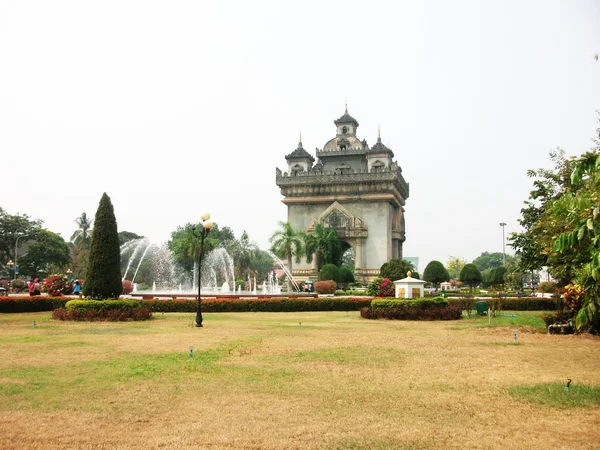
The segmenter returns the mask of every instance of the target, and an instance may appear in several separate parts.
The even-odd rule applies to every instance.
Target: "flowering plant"
[[[379,297],[394,297],[395,293],[394,285],[392,281],[386,278],[378,277],[369,284],[367,291],[368,295]]]
[[[72,292],[73,288],[72,282],[68,278],[67,276],[55,274],[43,280],[42,291],[48,293],[52,296],[68,295]]]

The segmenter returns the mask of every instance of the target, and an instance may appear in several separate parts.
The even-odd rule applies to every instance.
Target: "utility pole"
[[[499,224],[502,228],[502,236],[503,260],[503,266],[507,265],[505,263],[506,256],[505,251],[505,227],[507,224],[503,222],[502,222]]]

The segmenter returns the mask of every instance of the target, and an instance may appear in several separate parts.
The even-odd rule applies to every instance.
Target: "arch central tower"
[[[337,135],[326,143],[322,149],[316,148],[317,163],[312,155],[304,149],[301,140],[296,149],[286,156],[288,166],[286,172],[276,168],[276,183],[280,188],[283,199],[288,208],[288,222],[296,229],[311,233],[318,223],[335,229],[339,238],[353,247],[355,256],[355,277],[369,280],[378,276],[381,265],[392,258],[402,258],[402,247],[405,237],[404,205],[409,195],[409,186],[402,176],[402,170],[394,159],[394,153],[382,143],[379,135],[375,146],[369,147],[366,140],[359,140],[356,134],[359,123],[348,114],[347,107],[343,116],[334,121]],[[317,278],[316,261],[309,265],[305,260],[294,266],[293,275],[297,281]]]

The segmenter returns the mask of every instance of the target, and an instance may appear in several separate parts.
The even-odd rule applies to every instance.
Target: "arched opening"
[[[346,267],[353,271],[355,267],[355,255],[354,248],[348,243],[341,240],[342,248],[339,266],[342,267]]]

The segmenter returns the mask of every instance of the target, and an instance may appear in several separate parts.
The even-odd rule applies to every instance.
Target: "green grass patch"
[[[546,329],[546,326],[541,317],[544,312],[540,311],[504,311],[498,314],[505,314],[503,315],[492,315],[490,319],[486,316],[470,315],[472,316],[463,315],[463,319],[460,324],[456,326],[456,329],[460,328],[469,327],[524,327],[533,328],[542,331]],[[513,315],[516,317],[509,317],[509,315]]]
[[[517,386],[508,388],[507,391],[510,395],[518,399],[535,404],[562,408],[585,407],[596,407],[600,406],[600,387],[581,384],[572,384],[568,393],[566,392],[566,384],[556,383],[550,384],[540,384],[528,386]]]

